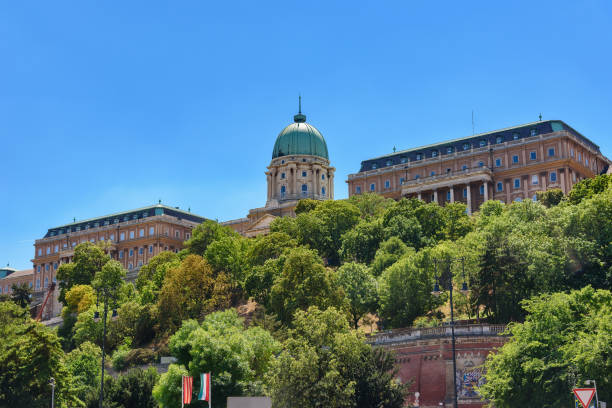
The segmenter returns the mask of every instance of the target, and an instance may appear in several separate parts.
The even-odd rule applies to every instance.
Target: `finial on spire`
[[[539,117],[539,121],[542,121],[542,115],[540,112]]]
[[[306,116],[302,114],[301,109],[301,94],[299,94],[299,111],[297,115],[294,115],[294,122],[297,123],[304,123],[306,120]]]
[[[396,146],[393,147],[393,151],[395,154],[396,150]]]

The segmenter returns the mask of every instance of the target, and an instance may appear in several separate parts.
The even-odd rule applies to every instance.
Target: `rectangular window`
[[[405,181],[404,177],[400,177],[399,181],[401,186],[402,185],[403,185]]]
[[[462,194],[464,198],[467,198],[467,188],[465,188],[464,187],[463,192]]]
[[[50,270],[50,264],[46,264],[45,266],[45,270],[48,271]]]
[[[582,161],[582,158],[581,153],[578,153],[578,161]]]
[[[479,161],[478,166],[479,167],[483,167],[484,166],[484,162],[483,161]]]
[[[574,155],[574,149],[572,149],[574,148],[570,149],[570,155],[573,159]]]
[[[536,151],[531,151],[530,154],[530,158],[531,160],[535,160],[537,159],[537,155]]]
[[[385,182],[385,187],[386,189],[390,188],[390,182],[391,181],[387,180]]]
[[[95,242],[95,238],[90,238],[90,242],[93,243]]]
[[[497,191],[499,192],[503,191],[503,184],[502,182],[498,182],[497,185]]]
[[[39,247],[37,251],[39,257],[40,256],[42,255],[42,249],[40,248]]]
[[[133,257],[133,249],[130,249],[129,252],[129,257]]]
[[[360,186],[356,186],[355,192],[357,193],[355,194],[361,194],[361,188]]]
[[[185,239],[188,240],[190,239],[191,235],[190,233],[186,233],[185,235]]]
[[[550,181],[552,182],[556,182],[557,180],[557,176],[556,172],[550,172]]]
[[[122,250],[120,251],[119,252],[119,259],[123,259],[124,251]]]
[[[50,246],[49,248],[48,246],[46,249],[46,254],[49,255],[51,250]]]
[[[135,237],[135,231],[131,230],[133,231],[129,231],[129,235],[130,239],[134,239]]]
[[[36,283],[36,289],[39,289],[40,287],[40,278],[37,278]]]
[[[451,192],[449,191],[451,190],[447,191],[446,196],[446,200],[449,201],[450,201],[451,197]]]
[[[585,164],[588,168],[589,162],[588,158],[586,158],[585,156]]]
[[[133,269],[133,264],[130,262],[128,265],[128,269],[131,270]]]
[[[118,240],[122,241],[125,240],[125,232],[121,232],[120,235],[120,239]]]
[[[501,167],[501,160],[500,158],[496,158],[495,161],[495,166],[497,167]]]
[[[176,230],[178,231],[175,231],[175,236],[176,238],[180,238],[180,231]]]
[[[138,267],[141,267],[143,263],[142,260],[139,260],[138,263]]]
[[[519,157],[518,155],[514,155],[513,154],[512,159],[513,164],[515,164],[519,163]]]
[[[538,175],[532,175],[532,177],[531,184],[534,185],[538,185],[539,181],[538,179]]]
[[[54,253],[57,253],[59,250],[59,245],[55,245],[54,248]]]
[[[41,266],[39,264],[37,267],[37,271],[39,274],[41,270]]]
[[[144,237],[145,235],[145,230],[146,229],[142,228],[140,229],[139,230],[139,237]]]
[[[484,195],[484,185],[482,185],[479,187],[479,191],[480,195]]]
[[[548,156],[550,157],[554,157],[555,155],[555,149],[553,148],[549,148],[548,151]]]
[[[144,253],[144,248],[140,247],[142,248],[139,248],[139,255],[143,255]]]
[[[520,178],[515,178],[514,181],[514,188],[520,188],[521,182]]]
[[[431,171],[430,174],[430,176],[433,176],[431,177],[435,176],[435,171]]]
[[[375,191],[375,184],[373,183],[371,184],[370,185],[370,191]]]
[[[71,245],[73,246],[71,247],[75,247],[77,244],[77,243],[75,240],[74,243],[73,241]]]
[[[149,228],[149,236],[153,236],[155,233],[155,229],[153,226]]]
[[[149,253],[152,254],[153,252],[153,245],[150,245],[149,248]]]

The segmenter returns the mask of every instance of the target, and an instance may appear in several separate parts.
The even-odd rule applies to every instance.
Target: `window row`
[[[557,183],[557,173],[553,171],[548,174],[548,178],[550,183]],[[521,188],[522,183],[521,178],[513,178],[513,186],[515,190]],[[531,185],[539,185],[539,175],[531,175]],[[497,182],[496,187],[497,192],[502,192],[504,188],[503,182]]]

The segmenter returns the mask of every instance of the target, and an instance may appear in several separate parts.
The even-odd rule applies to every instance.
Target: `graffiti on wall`
[[[485,379],[482,367],[476,367],[473,361],[466,361],[463,369],[458,369],[456,374],[457,376],[457,394],[458,398],[481,398],[476,388],[481,386],[485,383]]]

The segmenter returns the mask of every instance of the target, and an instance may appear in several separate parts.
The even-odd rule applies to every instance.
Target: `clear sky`
[[[398,150],[472,134],[471,114],[474,109],[476,133],[534,121],[540,112],[545,119],[562,119],[601,146],[602,153],[612,158],[611,116],[612,112],[612,2],[608,1],[357,1],[243,1],[146,1],[77,1],[3,2],[0,9],[0,144],[3,167],[0,177],[0,263],[20,268],[31,267],[34,239],[42,237],[48,228],[78,220],[161,202],[221,221],[245,216],[250,208],[263,206],[266,198],[265,172],[276,136],[296,112],[298,92],[303,96],[303,111],[324,136],[336,171],[335,198],[347,197],[346,174],[358,171],[361,160]]]

